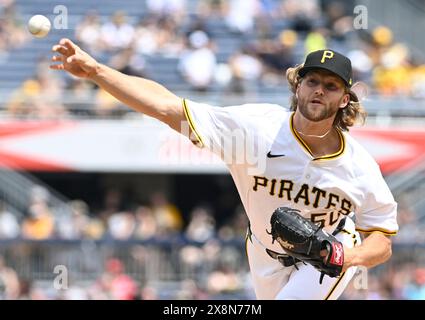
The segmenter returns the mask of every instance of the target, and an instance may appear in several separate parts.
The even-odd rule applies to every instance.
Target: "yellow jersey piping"
[[[311,150],[308,146],[300,136],[295,129],[293,125],[293,120],[295,113],[296,112],[293,112],[290,118],[290,127],[292,132],[294,136],[298,142],[309,154],[313,159],[314,161],[319,160],[328,160],[333,159],[343,154],[345,150],[345,139],[343,135],[340,131],[340,130],[336,129],[338,134],[340,138],[340,149],[335,153],[328,155],[323,156],[316,158],[313,154]]]
[[[183,108],[185,116],[191,130],[194,134],[197,140],[197,143],[200,148],[203,148],[205,144],[204,143],[202,138],[198,131],[196,129],[190,110],[187,106],[186,101],[186,99],[183,99]]]
[[[382,233],[386,235],[393,236],[397,234],[397,231],[390,231],[385,229],[379,228],[368,229],[356,228],[356,231],[364,232],[365,233],[369,233],[378,232]]]

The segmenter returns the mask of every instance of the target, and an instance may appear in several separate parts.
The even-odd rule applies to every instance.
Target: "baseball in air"
[[[46,16],[42,15],[33,15],[28,22],[28,29],[31,34],[36,37],[41,38],[45,37],[49,32],[51,28],[51,24],[49,20]]]

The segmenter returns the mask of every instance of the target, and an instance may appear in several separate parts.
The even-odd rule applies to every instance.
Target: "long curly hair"
[[[349,131],[349,127],[350,127],[357,123],[364,124],[367,114],[364,108],[360,102],[356,94],[346,86],[344,91],[350,95],[350,100],[346,107],[339,109],[336,116],[334,120],[333,126],[343,131]],[[303,78],[299,75],[299,71],[303,66],[303,64],[297,66],[292,68],[288,68],[286,73],[286,77],[290,86],[291,90],[293,94],[291,98],[291,105],[290,110],[293,111],[297,110],[298,100],[295,93],[298,86],[301,82]]]

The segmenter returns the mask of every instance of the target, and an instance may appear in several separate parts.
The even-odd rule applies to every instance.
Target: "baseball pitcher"
[[[391,257],[391,237],[399,231],[396,219],[397,206],[376,162],[347,132],[352,125],[366,117],[353,84],[351,62],[347,57],[332,50],[322,50],[309,53],[304,64],[288,69],[286,76],[293,95],[290,108],[269,104],[250,104],[226,107],[211,106],[178,97],[156,82],[138,77],[128,76],[99,63],[68,39],[63,39],[52,48],[57,54],[52,57],[52,69],[64,70],[76,76],[89,79],[133,109],[158,119],[189,138],[198,147],[207,148],[222,158],[232,175],[250,222],[245,245],[257,299],[337,299],[351,280],[358,266],[373,267],[386,262]],[[187,125],[191,131],[182,132]]]

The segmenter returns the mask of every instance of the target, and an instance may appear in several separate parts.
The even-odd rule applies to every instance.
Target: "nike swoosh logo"
[[[271,152],[270,150],[267,154],[267,157],[270,158],[282,157],[286,155],[284,154],[271,154]]]

